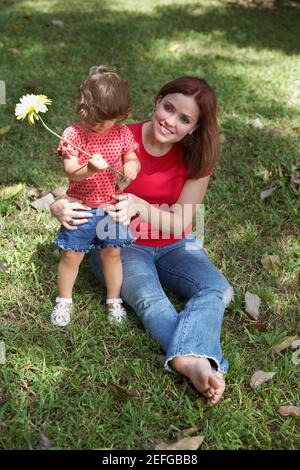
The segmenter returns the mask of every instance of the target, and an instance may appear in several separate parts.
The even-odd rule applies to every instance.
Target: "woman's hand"
[[[69,230],[77,230],[77,226],[86,223],[88,218],[92,217],[92,214],[85,212],[80,212],[83,211],[90,210],[91,208],[83,204],[82,202],[70,197],[63,197],[53,202],[50,208],[51,214],[58,219],[65,228]]]
[[[139,211],[139,204],[140,199],[136,196],[132,194],[127,193],[123,194],[113,195],[112,197],[118,201],[117,203],[113,205],[107,206],[103,208],[111,217],[114,220],[121,223],[126,226],[130,225],[131,218],[136,215]]]

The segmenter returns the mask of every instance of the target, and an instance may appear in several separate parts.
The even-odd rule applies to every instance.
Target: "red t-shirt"
[[[135,141],[139,144],[139,148],[136,152],[141,164],[141,170],[136,178],[125,190],[126,193],[132,193],[151,204],[159,206],[166,204],[170,207],[177,201],[187,179],[187,170],[182,159],[182,152],[179,145],[174,145],[169,152],[160,157],[155,157],[148,153],[144,147],[142,140],[142,133],[143,121],[139,123],[128,125],[134,137]],[[172,235],[162,233],[144,221],[140,217],[136,217],[130,224],[130,228],[134,236],[140,237],[134,243],[146,246],[166,246],[179,240]],[[181,238],[185,236],[193,230],[190,225],[180,237]],[[202,176],[207,176],[211,174],[211,169]]]
[[[64,130],[63,137],[73,144],[91,155],[101,153],[109,165],[120,171],[122,170],[123,164],[123,157],[127,154],[136,150],[138,146],[132,133],[126,125],[115,124],[109,131],[102,133],[93,132],[83,128],[79,122]],[[81,181],[70,181],[67,195],[83,201],[87,205],[94,208],[109,204],[113,204],[117,201],[112,199],[111,195],[121,192],[116,188],[116,181],[119,174],[108,168],[98,172],[87,178]],[[77,157],[79,165],[83,165],[88,162],[89,158],[61,139],[58,148],[58,153],[65,158],[70,158],[71,155]]]

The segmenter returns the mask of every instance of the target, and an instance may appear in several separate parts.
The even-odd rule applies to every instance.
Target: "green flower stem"
[[[89,158],[92,158],[92,156],[88,153],[78,147],[74,144],[70,142],[66,139],[55,132],[47,126],[40,115],[41,114],[37,114],[43,125],[48,131],[60,139],[61,139],[70,145],[74,148],[79,151],[85,155]],[[115,172],[124,178],[125,178],[125,175],[124,174],[113,167],[112,166],[108,166],[108,168]],[[77,170],[78,171],[85,166],[88,164],[86,164]]]

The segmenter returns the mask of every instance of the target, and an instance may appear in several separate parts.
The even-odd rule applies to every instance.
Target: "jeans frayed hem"
[[[222,300],[224,304],[224,305],[226,309],[232,300],[233,300],[234,296],[234,291],[232,286],[229,286],[227,290],[224,292]]]
[[[55,244],[64,251],[71,251],[83,253],[88,253],[93,249],[93,245],[91,245],[88,249],[84,249],[77,247],[71,247],[67,246],[63,243],[60,241],[56,241],[56,239],[53,243]]]
[[[188,357],[190,356],[200,358],[204,358],[214,362],[216,364],[217,368],[216,367],[212,365],[212,370],[226,375],[227,369],[225,370],[223,366],[222,368],[219,362],[215,357],[204,355],[192,353],[188,353],[186,354],[175,354],[167,358],[164,364],[164,369],[169,372],[174,373],[178,373],[170,364],[169,366],[169,362],[176,357]]]

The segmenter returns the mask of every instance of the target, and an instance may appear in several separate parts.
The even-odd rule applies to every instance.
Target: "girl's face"
[[[106,132],[112,128],[116,124],[117,120],[108,120],[101,122],[92,124],[86,123],[85,122],[85,127],[89,130],[93,132],[99,133],[103,133]]]
[[[188,134],[192,134],[195,129],[196,129],[200,114],[198,106],[193,96],[187,96],[180,93],[173,93],[165,96],[157,101],[156,108],[152,118],[153,132],[156,140],[161,143],[175,143],[180,141]]]

